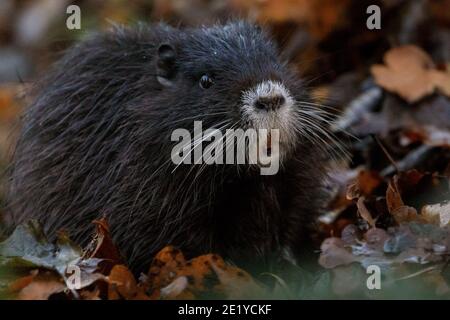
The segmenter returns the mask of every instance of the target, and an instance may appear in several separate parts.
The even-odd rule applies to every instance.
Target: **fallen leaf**
[[[364,234],[364,238],[366,241],[368,246],[372,249],[382,251],[384,246],[384,244],[390,237],[386,232],[385,230],[378,228],[371,228]]]
[[[388,187],[386,193],[386,200],[389,212],[391,213],[396,209],[405,205],[402,199],[398,185],[398,180],[397,176],[393,176],[395,177],[389,182]]]
[[[414,208],[409,206],[403,205],[402,206],[396,207],[391,213],[397,223],[400,223],[423,220],[422,219],[417,213],[417,210]]]
[[[450,73],[449,71],[445,72],[436,70],[430,70],[428,74],[431,83],[433,83],[438,90],[443,94],[449,97],[450,97]]]
[[[123,299],[130,300],[148,300],[149,298],[145,293],[143,287],[138,284],[135,279],[133,274],[129,270],[126,266],[122,265],[115,265],[111,271],[110,275],[108,277],[109,288],[108,289],[108,299],[111,300]]]
[[[386,200],[388,209],[391,214],[399,207],[406,206],[402,198],[402,193],[407,189],[413,189],[417,185],[424,175],[416,170],[411,170],[406,172],[402,172],[399,174],[394,176],[389,182],[388,187],[386,193]]]
[[[373,219],[371,214],[367,208],[364,203],[365,198],[364,197],[360,197],[357,202],[357,204],[358,212],[363,219],[371,226],[369,227],[375,228],[376,226],[376,221]]]
[[[0,264],[13,266],[38,267],[51,269],[56,271],[63,276],[68,265],[77,263],[81,256],[82,250],[68,239],[64,233],[60,233],[56,245],[50,243],[43,233],[40,225],[35,221],[31,221],[26,224],[18,226],[10,237],[0,243]]]
[[[156,289],[162,288],[170,284],[176,278],[177,274],[181,268],[185,266],[186,262],[184,256],[180,250],[175,248],[172,246],[167,246],[157,253],[152,262],[148,274],[149,280],[149,284],[151,288]]]
[[[0,243],[0,264],[4,267],[14,269],[19,267],[25,270],[29,268],[32,273],[28,276],[20,278],[15,281],[10,285],[10,289],[17,291],[20,287],[26,285],[35,288],[42,288],[50,292],[57,287],[56,283],[64,283],[65,289],[70,288],[67,292],[78,298],[78,294],[76,290],[84,289],[99,281],[106,281],[105,275],[97,271],[102,259],[91,257],[83,257],[81,248],[73,243],[64,232],[59,232],[56,243],[50,243],[42,231],[41,227],[36,221],[31,221],[23,225],[18,226],[9,238]],[[41,273],[46,270],[50,273],[54,271],[52,277],[42,277]],[[43,282],[49,280],[49,286],[44,286]],[[39,277],[33,277],[33,272],[39,273]],[[26,290],[24,294],[31,295]]]
[[[361,237],[361,233],[357,226],[353,224],[349,224],[342,230],[341,234],[341,238],[345,245],[352,245],[358,243]]]
[[[99,273],[108,274],[115,264],[122,264],[124,260],[122,256],[117,248],[114,244],[112,240],[107,222],[105,218],[98,220],[94,220],[93,222],[96,227],[96,231],[93,238],[91,242],[84,251],[83,255],[83,259],[100,259],[103,261],[99,261],[100,267]]]
[[[95,290],[83,290],[80,292],[80,296],[82,300],[101,300],[100,295],[100,289],[98,288],[93,289]]]
[[[150,268],[147,281],[149,289],[157,297],[159,292],[160,298],[181,299],[189,299],[203,297],[228,298],[246,297],[248,298],[252,296],[249,292],[255,294],[263,291],[248,273],[236,267],[228,265],[221,257],[215,254],[205,254],[186,261],[181,251],[171,246],[167,246],[158,253],[155,257]]]
[[[42,274],[36,275],[29,284],[22,288],[18,293],[16,298],[19,300],[47,300],[51,295],[63,292],[67,288],[63,280],[55,274],[50,272],[47,272]]]
[[[412,233],[411,229],[406,226],[408,225],[400,225],[400,227],[392,230],[394,231],[391,237],[384,242],[383,251],[387,253],[394,253],[398,254],[408,249],[415,247],[417,243],[417,237]]]
[[[16,280],[9,284],[9,288],[8,288],[10,292],[17,292],[21,290],[25,287],[29,285],[34,279],[38,274],[39,270],[35,269],[36,270],[32,270],[29,275],[22,277]]]
[[[161,298],[166,299],[174,299],[180,296],[183,292],[183,291],[187,290],[188,284],[188,280],[186,276],[180,276],[173,281],[167,286],[163,288],[160,289]]]
[[[342,240],[338,238],[329,238],[325,239],[321,246],[321,253],[319,259],[319,263],[322,267],[330,269],[334,268],[341,265],[346,265],[358,261],[358,258],[352,255],[348,250],[344,248],[344,244]]]
[[[420,48],[412,45],[406,45],[391,49],[385,54],[384,59],[385,65],[372,65],[371,72],[377,84],[389,91],[396,93],[410,103],[416,102],[422,98],[432,93],[437,89],[443,94],[449,95],[450,91],[450,74],[436,70],[433,62],[429,55]]]
[[[256,283],[252,277],[246,272],[236,267],[222,264],[217,264],[211,261],[211,267],[216,274],[221,284],[221,291],[227,299],[248,299],[258,297],[263,291],[262,287]]]
[[[360,170],[357,177],[355,182],[349,185],[347,189],[346,198],[349,200],[353,200],[358,198],[361,196],[368,196],[372,194],[372,193],[383,181],[381,177],[377,172],[368,170]]]

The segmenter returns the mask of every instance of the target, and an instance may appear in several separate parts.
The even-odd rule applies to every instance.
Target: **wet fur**
[[[38,88],[38,96],[24,115],[22,132],[14,155],[7,209],[13,226],[32,218],[40,220],[50,236],[63,227],[78,243],[87,243],[92,231],[91,221],[102,216],[107,216],[115,241],[135,271],[145,271],[155,253],[168,244],[177,245],[189,256],[215,251],[240,265],[261,260],[266,262],[287,248],[296,255],[301,252],[323,197],[322,183],[325,172],[320,147],[298,135],[298,143],[275,176],[261,176],[256,168],[229,166],[180,166],[172,173],[170,134],[174,128],[193,128],[192,120],[203,120],[203,126],[213,125],[225,119],[239,120],[238,106],[241,92],[252,84],[268,78],[283,81],[298,101],[308,99],[301,84],[283,63],[277,63],[277,49],[260,29],[242,22],[225,26],[180,31],[163,25],[116,29],[106,34],[100,34],[80,43],[68,52]],[[164,87],[156,79],[155,59],[157,47],[163,43],[172,43],[177,50],[177,77],[172,87]],[[210,91],[202,91],[198,86],[198,78],[206,72],[214,74],[218,82]],[[207,116],[218,111],[228,113]]]

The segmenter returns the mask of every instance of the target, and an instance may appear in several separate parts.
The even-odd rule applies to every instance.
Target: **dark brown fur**
[[[98,35],[77,45],[66,54],[40,86],[38,97],[24,115],[22,132],[15,153],[11,175],[8,209],[13,226],[32,218],[38,219],[52,236],[60,228],[68,230],[76,242],[86,243],[90,238],[93,220],[105,215],[111,226],[113,237],[135,271],[144,271],[155,253],[167,244],[178,246],[189,255],[216,252],[239,263],[266,261],[287,249],[296,255],[300,253],[323,196],[322,184],[325,175],[322,148],[299,136],[297,145],[275,176],[262,176],[253,167],[239,168],[235,166],[209,166],[201,171],[184,164],[172,173],[174,165],[169,162],[171,148],[170,133],[177,127],[191,128],[194,118],[212,126],[226,117],[239,119],[238,104],[240,92],[253,83],[268,78],[283,81],[299,101],[307,99],[304,88],[283,62],[279,61],[275,46],[259,28],[240,22],[224,26],[181,31],[164,26],[142,26],[130,29],[118,28],[109,33]],[[166,42],[176,47],[177,57],[171,76],[176,86],[164,87],[155,79],[158,72],[156,49]],[[214,73],[219,79],[209,92],[198,88],[198,77],[207,72]],[[238,40],[240,35],[253,45],[243,48]],[[227,115],[207,116],[223,109],[230,110]],[[210,56],[213,50],[219,53],[217,57]]]

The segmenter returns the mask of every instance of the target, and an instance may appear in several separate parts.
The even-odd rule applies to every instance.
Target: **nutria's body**
[[[67,53],[41,85],[36,100],[25,112],[22,132],[14,156],[9,197],[9,211],[14,225],[32,218],[40,220],[50,235],[63,228],[69,231],[75,241],[85,243],[90,238],[92,219],[107,216],[114,239],[134,269],[140,272],[147,267],[154,253],[169,244],[176,245],[189,255],[216,252],[236,261],[268,257],[286,249],[298,254],[322,197],[323,166],[320,153],[323,148],[301,134],[303,127],[309,128],[296,114],[295,108],[303,108],[297,103],[308,98],[301,84],[278,59],[275,47],[263,32],[254,26],[240,22],[216,27],[180,31],[163,25],[114,30],[81,43]],[[269,126],[285,126],[281,133],[281,144],[286,152],[277,175],[262,176],[254,167],[224,165],[197,166],[181,165],[174,171],[175,165],[169,161],[173,144],[169,138],[174,128],[193,128],[193,120],[202,120],[204,128],[229,120],[241,127],[256,126],[257,121],[242,116],[242,95],[244,91],[267,98],[269,94],[288,95],[296,105],[280,106],[289,112],[289,119],[276,116]],[[262,120],[270,110],[252,111]],[[319,117],[303,117],[304,121],[318,121]],[[203,89],[198,84],[203,75],[208,75],[202,83]],[[206,85],[211,77],[213,86]],[[253,90],[258,83],[266,84]]]

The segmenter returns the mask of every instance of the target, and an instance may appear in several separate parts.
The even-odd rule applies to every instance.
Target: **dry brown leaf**
[[[29,275],[20,278],[16,280],[9,284],[8,289],[10,292],[15,293],[13,292],[18,292],[30,284],[38,274],[39,270],[36,269],[31,271]]]
[[[398,176],[394,176],[391,181],[389,181],[388,187],[386,191],[386,201],[389,212],[391,213],[397,208],[405,205],[403,202],[402,197],[398,188]]]
[[[18,300],[46,300],[52,295],[58,293],[63,292],[66,288],[65,284],[61,282],[56,280],[49,281],[45,281],[37,280],[39,281],[34,281],[27,286],[21,290],[17,297]]]
[[[185,260],[181,251],[171,246],[168,246],[161,250],[154,259],[150,268],[147,283],[148,288],[152,293],[152,298],[177,299],[192,299],[204,295],[208,295],[225,298],[236,297],[240,295],[245,296],[252,289],[259,288],[252,277],[246,272],[236,267],[231,266],[225,263],[221,257],[215,254],[207,254],[199,256],[188,261]],[[241,286],[241,289],[234,292],[233,290]]]
[[[123,263],[123,259],[119,251],[113,242],[110,233],[108,224],[105,218],[103,218],[98,220],[94,220],[93,223],[96,227],[96,231],[93,239],[84,253],[83,256],[84,259],[93,258],[104,259],[104,261],[100,262],[100,272],[104,274],[108,274],[110,272],[114,265]]]
[[[407,172],[403,172],[399,174],[394,176],[389,182],[386,193],[386,200],[388,209],[390,213],[393,213],[395,209],[405,205],[405,204],[402,198],[401,191],[401,185],[406,183],[412,186],[417,184],[419,180],[424,176],[416,170],[412,170]]]
[[[354,182],[347,187],[345,198],[347,200],[351,200],[358,199],[361,195],[361,191],[357,182]]]
[[[430,82],[434,84],[437,89],[443,94],[449,97],[450,97],[450,73],[449,71],[445,72],[436,70],[431,70],[428,72],[429,76]]]
[[[368,196],[372,194],[372,193],[381,183],[383,181],[381,176],[380,176],[378,172],[369,170],[361,170],[358,175],[357,179],[359,188],[364,196]]]
[[[376,226],[376,221],[373,219],[371,214],[367,208],[364,203],[365,198],[364,197],[360,197],[357,202],[357,204],[358,212],[363,219],[373,228],[377,227]]]
[[[221,284],[220,289],[222,294],[229,299],[247,299],[254,298],[257,294],[262,292],[262,289],[254,280],[248,273],[236,267],[227,265],[217,264],[211,261],[211,267],[216,274]]]
[[[20,290],[17,295],[17,300],[47,300],[51,295],[63,292],[67,288],[65,284],[61,278],[55,273],[51,272],[47,272],[35,275],[32,281]]]
[[[377,172],[368,170],[360,170],[357,177],[354,183],[349,185],[347,189],[346,198],[348,200],[353,200],[358,198],[361,196],[370,196],[372,193],[383,181],[381,177]]]
[[[149,298],[145,293],[143,287],[139,286],[136,281],[133,274],[129,270],[126,266],[122,265],[115,265],[111,271],[110,275],[108,277],[109,286],[108,291],[108,299],[111,300],[123,299],[130,300],[148,300]]]
[[[167,246],[160,251],[155,257],[151,265],[148,273],[149,277],[149,284],[151,288],[158,289],[165,287],[171,283],[176,277],[178,272],[186,263],[185,259],[181,251],[177,249],[172,246]]]
[[[80,298],[83,300],[101,300],[100,295],[100,289],[96,287],[94,290],[82,290],[80,293]]]
[[[411,45],[406,45],[391,49],[385,54],[384,59],[385,65],[372,65],[371,72],[374,77],[377,84],[389,91],[396,93],[409,102],[413,103],[432,93],[437,89],[445,95],[449,95],[450,91],[450,74],[436,70],[433,62],[428,54],[418,47]]]
[[[126,266],[122,265],[117,265],[112,268],[110,275],[108,277],[109,286],[108,291],[108,300],[116,300],[121,298],[125,298],[125,299],[134,297],[137,291],[137,284],[135,279],[133,275]]]
[[[421,222],[427,222],[425,218],[421,215],[419,215],[416,209],[406,204],[405,203],[402,197],[402,193],[413,190],[417,187],[425,175],[416,170],[411,170],[406,172],[401,172],[393,177],[389,182],[386,194],[386,202],[388,210],[395,219],[397,223],[401,223],[414,221]]]
[[[422,218],[417,214],[417,210],[414,208],[409,206],[403,205],[394,209],[391,213],[397,223],[401,223],[415,221],[422,220]]]

